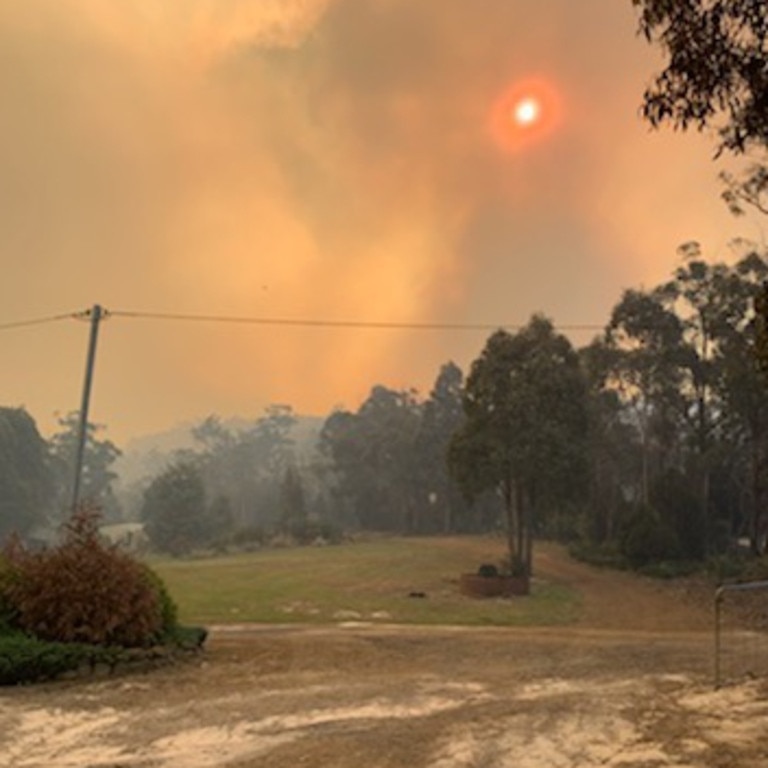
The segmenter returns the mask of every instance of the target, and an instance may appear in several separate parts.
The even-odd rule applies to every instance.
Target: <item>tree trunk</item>
[[[705,467],[703,472],[702,485],[701,511],[704,528],[704,556],[707,557],[711,554],[711,545],[710,541],[711,537],[710,508],[710,492],[711,482],[709,468]]]
[[[750,518],[750,547],[754,554],[758,556],[764,555],[766,550],[765,531],[765,515],[763,510],[764,492],[763,474],[765,470],[765,436],[762,431],[761,425],[757,425],[753,433],[752,456],[752,508]]]
[[[506,520],[506,531],[509,556],[511,565],[515,561],[517,552],[517,541],[516,508],[515,488],[512,479],[508,478],[503,484],[502,490]]]
[[[524,574],[528,577],[533,575],[533,539],[534,495],[530,494],[525,500],[524,516],[525,542],[525,547],[523,557]]]
[[[751,483],[752,507],[750,517],[749,531],[750,547],[754,555],[759,555],[758,528],[759,488],[759,453],[757,445],[757,440],[753,438],[752,451],[752,472]]]
[[[524,563],[526,547],[525,538],[526,533],[525,524],[525,494],[521,483],[516,483],[515,488],[517,539],[516,556],[515,560],[511,561],[511,565],[514,569],[520,563]]]

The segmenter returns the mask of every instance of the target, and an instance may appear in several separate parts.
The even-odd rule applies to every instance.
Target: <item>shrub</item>
[[[234,546],[242,546],[254,544],[259,545],[263,545],[267,539],[267,535],[263,527],[256,525],[252,525],[238,528],[231,534],[231,541]]]
[[[700,501],[693,492],[684,475],[678,470],[667,470],[656,482],[651,490],[651,505],[658,513],[660,518],[668,523],[675,535],[678,543],[677,556],[685,560],[701,560],[705,556],[707,541],[707,521],[704,516]]]
[[[183,650],[197,650],[203,647],[208,635],[208,631],[206,628],[197,626],[183,626],[177,625],[168,639],[170,643]]]
[[[17,613],[8,593],[16,577],[15,571],[9,558],[0,552],[0,634],[12,628],[15,624]]]
[[[568,550],[570,555],[575,559],[599,567],[611,568],[619,570],[624,570],[629,566],[626,557],[620,552],[617,544],[607,542],[602,544],[598,544],[582,541],[570,543]]]
[[[745,562],[743,570],[739,578],[744,581],[764,581],[768,580],[768,557],[764,556],[760,557],[751,557]]]
[[[676,579],[693,575],[701,570],[701,562],[693,560],[661,560],[663,561],[653,562],[641,567],[638,569],[641,574],[658,579]]]
[[[706,563],[706,573],[718,584],[743,578],[743,576],[748,567],[749,559],[746,555],[737,553],[726,553],[711,557]]]
[[[90,666],[99,663],[114,665],[119,650],[74,643],[67,644],[45,641],[30,637],[19,632],[0,635],[0,685],[13,685],[54,678],[63,673],[77,669],[86,664]]]
[[[166,622],[176,623],[170,599],[148,569],[117,548],[102,541],[98,531],[98,513],[84,507],[74,515],[67,526],[63,543],[52,549],[31,553],[19,548],[9,554],[13,578],[7,581],[5,595],[15,612],[14,623],[23,630],[42,640],[132,647],[149,646],[161,636]]]
[[[159,603],[161,623],[155,640],[162,643],[174,637],[175,633],[179,628],[177,607],[161,577],[147,565],[142,565],[144,577],[152,590],[154,591]]]
[[[492,564],[482,564],[478,569],[478,576],[485,578],[495,578],[499,576],[499,572],[497,567]]]
[[[621,542],[621,552],[628,560],[632,567],[639,568],[653,562],[665,560],[674,560],[679,558],[680,552],[679,543],[675,531],[666,521],[662,520],[652,508],[643,506],[639,508],[635,514],[627,523]]]
[[[282,531],[293,538],[298,543],[304,545],[313,543],[317,541],[322,541],[331,544],[337,544],[341,542],[342,538],[342,532],[340,528],[331,523],[308,519],[310,520],[305,520],[295,521],[288,526]]]

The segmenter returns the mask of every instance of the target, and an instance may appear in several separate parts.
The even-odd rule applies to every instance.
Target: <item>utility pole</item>
[[[90,316],[91,323],[85,375],[79,419],[79,426],[72,503],[72,512],[76,511],[80,500],[80,490],[84,452],[87,436],[88,415],[99,324],[104,316],[104,311],[100,305],[96,304],[85,314]]]

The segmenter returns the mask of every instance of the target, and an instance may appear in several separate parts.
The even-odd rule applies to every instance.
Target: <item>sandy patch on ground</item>
[[[657,585],[552,559],[549,573],[583,590],[585,613],[573,627],[542,629],[480,629],[393,627],[352,622],[331,627],[213,627],[206,653],[190,662],[143,675],[0,690],[0,766],[13,768],[268,768],[303,766],[313,768],[597,768],[765,768],[768,762],[768,686],[759,680],[713,690],[711,617],[705,611],[672,598]]]
[[[61,684],[9,690],[0,695],[0,764],[9,768],[172,768],[212,768],[216,766],[408,766],[430,768],[567,768],[601,766],[616,768],[711,768],[719,766],[754,768],[768,764],[764,735],[768,726],[766,686],[755,682],[714,691],[704,670],[708,645],[697,638],[657,638],[651,647],[644,638],[579,632],[493,631],[358,629],[261,631],[213,637],[206,659],[133,679]],[[679,670],[686,658],[690,669]]]

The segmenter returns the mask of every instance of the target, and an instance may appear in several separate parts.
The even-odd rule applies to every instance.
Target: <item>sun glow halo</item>
[[[539,79],[529,79],[515,83],[510,87],[497,99],[492,108],[489,123],[490,131],[495,143],[503,150],[509,152],[517,152],[546,137],[559,125],[561,117],[561,106],[558,92],[549,82]]]

